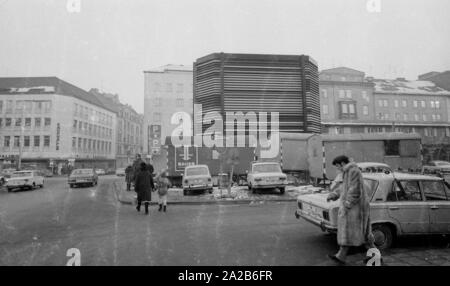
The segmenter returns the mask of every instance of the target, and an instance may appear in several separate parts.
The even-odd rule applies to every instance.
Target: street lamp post
[[[21,131],[19,139],[19,151],[18,166],[18,170],[21,170],[22,151],[22,147],[23,145],[22,140],[24,133],[24,126],[21,126]]]

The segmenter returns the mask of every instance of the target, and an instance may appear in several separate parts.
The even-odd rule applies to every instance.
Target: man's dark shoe
[[[334,255],[328,254],[327,256],[333,261],[337,263],[340,266],[344,266],[347,264],[345,263],[347,262],[343,261]]]
[[[162,204],[159,204],[159,208],[158,211],[161,211],[162,209]]]

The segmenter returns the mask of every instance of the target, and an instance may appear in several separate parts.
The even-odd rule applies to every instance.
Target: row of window
[[[175,92],[178,93],[183,93],[185,88],[183,83],[175,83],[177,84],[171,83],[165,83],[164,87],[163,88],[163,84],[158,82],[154,82],[156,83],[153,83],[153,91],[156,92],[161,92],[166,91],[164,92],[170,93],[174,92],[174,86],[176,87]]]
[[[422,128],[408,127],[380,127],[377,126],[373,127],[338,127],[330,128],[324,127],[324,133],[339,134],[367,133],[379,133],[394,132],[413,133],[417,133],[422,134],[427,137],[437,137],[441,136],[450,137],[450,128],[446,128],[426,127]]]
[[[415,108],[419,108],[419,107],[423,108],[427,108],[427,105],[425,100],[413,100],[413,107]],[[379,99],[378,102],[378,106],[383,107],[391,107],[388,99]],[[429,103],[430,108],[435,109],[440,109],[440,101],[436,100],[431,100]],[[409,107],[408,106],[407,100],[401,100],[401,107],[405,108]],[[396,108],[400,107],[400,101],[396,99],[392,102],[394,103],[394,107]]]
[[[3,147],[7,147],[8,148],[12,146],[16,148],[20,147],[21,143],[23,147],[41,147],[41,142],[43,142],[43,147],[50,147],[50,135],[45,135],[43,136],[37,135],[33,136],[4,136],[3,145]],[[23,139],[23,145],[21,142]]]
[[[38,117],[36,118],[0,118],[0,128],[3,127],[9,127],[13,126],[18,127],[23,127],[21,126],[39,128],[42,126],[42,118]],[[43,122],[44,126],[49,127],[51,124],[51,118],[44,118]]]
[[[82,138],[72,137],[72,150],[74,151],[78,150],[82,150],[86,152],[110,153],[111,153],[111,146],[112,146],[111,142],[105,141],[86,138]]]
[[[161,97],[157,97],[153,99],[153,105],[156,107],[161,107],[162,105],[162,99]],[[183,98],[177,98],[175,102],[177,108],[178,107],[183,107],[185,106]]]
[[[343,99],[345,98],[352,99],[353,97],[352,90],[338,90],[339,98]],[[361,92],[361,97],[368,102],[370,101],[370,99],[367,93],[368,92],[364,90],[362,91]],[[322,89],[321,92],[323,98],[328,98],[328,93],[326,89]]]
[[[18,114],[25,113],[29,114],[34,113],[50,113],[52,108],[52,102],[48,100],[5,100],[7,101],[0,100],[0,114],[4,112],[5,113],[14,113]]]
[[[98,111],[93,109],[93,108],[83,106],[76,103],[74,105],[74,116],[80,118],[100,124],[110,126],[114,125],[113,124],[113,117],[103,112]]]
[[[356,102],[339,102],[339,119],[357,119],[356,106]],[[414,121],[426,121],[430,119],[432,121],[442,121],[442,114],[431,114],[429,119],[426,114],[414,114]],[[396,112],[393,119],[398,120],[409,121],[409,115],[405,113],[401,114]],[[389,113],[376,113],[376,119],[381,120],[387,120],[391,119]],[[369,116],[369,106],[363,104],[362,111],[364,116]],[[322,114],[326,115],[329,114],[329,107],[325,103],[322,107]]]
[[[112,138],[112,129],[93,124],[76,120],[73,121],[73,125],[72,127],[74,132],[78,132],[78,133],[97,137],[104,138]]]
[[[126,144],[139,144],[140,140],[141,137],[137,136],[129,135],[123,135],[123,137],[122,138],[122,133],[119,132],[118,135],[119,143],[120,141]]]

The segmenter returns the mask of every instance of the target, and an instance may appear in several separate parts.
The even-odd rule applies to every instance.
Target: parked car
[[[357,165],[361,170],[364,173],[387,173],[387,174],[392,172],[392,170],[390,166],[384,163],[372,162],[361,162],[357,163]]]
[[[390,247],[397,237],[405,235],[444,234],[450,233],[450,185],[440,177],[396,172],[391,174],[375,173],[363,173],[364,183],[370,199],[370,214],[375,243],[380,249],[385,249]],[[339,206],[339,202],[325,202],[329,193],[317,193],[298,196],[297,203],[296,217],[304,219],[320,227],[323,231],[332,232],[337,232],[337,218]]]
[[[287,175],[282,172],[279,162],[252,162],[250,171],[247,176],[248,187],[250,191],[255,192],[260,189],[269,189],[278,188],[281,194],[285,194],[285,188],[288,183],[287,179]]]
[[[449,175],[450,173],[450,162],[445,161],[441,161],[435,160],[437,161],[431,161],[426,165],[423,166],[423,170],[422,168],[424,174],[430,174],[445,175]]]
[[[207,191],[212,194],[213,189],[213,185],[211,176],[208,165],[193,165],[191,166],[187,166],[184,171],[183,180],[182,178],[183,186],[183,194],[186,195],[192,191]]]
[[[115,174],[116,172],[116,176],[123,176],[127,175],[125,173],[125,168],[117,168]]]
[[[81,185],[87,185],[94,186],[98,184],[98,176],[95,170],[93,169],[74,169],[69,177],[68,182],[71,188]]]
[[[104,169],[96,169],[97,176],[98,174],[99,176],[102,175],[106,175],[106,173]]]
[[[39,187],[44,188],[44,178],[39,171],[33,170],[28,170],[24,171],[16,171],[12,173],[10,178],[6,182],[6,187],[9,193],[15,189],[28,189],[32,190],[39,186]]]

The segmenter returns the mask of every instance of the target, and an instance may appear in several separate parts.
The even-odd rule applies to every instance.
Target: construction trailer
[[[377,162],[389,164],[392,169],[413,172],[420,172],[422,165],[422,152],[421,135],[414,133],[408,133],[346,134],[333,135],[323,134],[302,134],[280,133],[279,150],[278,155],[272,159],[260,159],[263,160],[275,160],[281,163],[283,172],[300,179],[305,182],[312,182],[317,184],[331,180],[336,176],[336,169],[332,164],[333,159],[340,155],[345,155],[357,162]],[[256,151],[257,156],[261,156],[259,147]]]
[[[168,136],[165,141],[160,153],[152,156],[152,161],[155,171],[168,170],[169,177],[174,185],[181,185],[181,182],[185,167],[192,165],[203,164],[208,165],[214,184],[218,184],[218,175],[221,173],[229,173],[233,164],[233,174],[236,179],[244,177],[249,169],[251,162],[255,160],[255,147],[212,148],[203,146],[195,146],[192,138],[189,139],[192,145],[188,146],[176,146],[172,144],[172,138]]]

